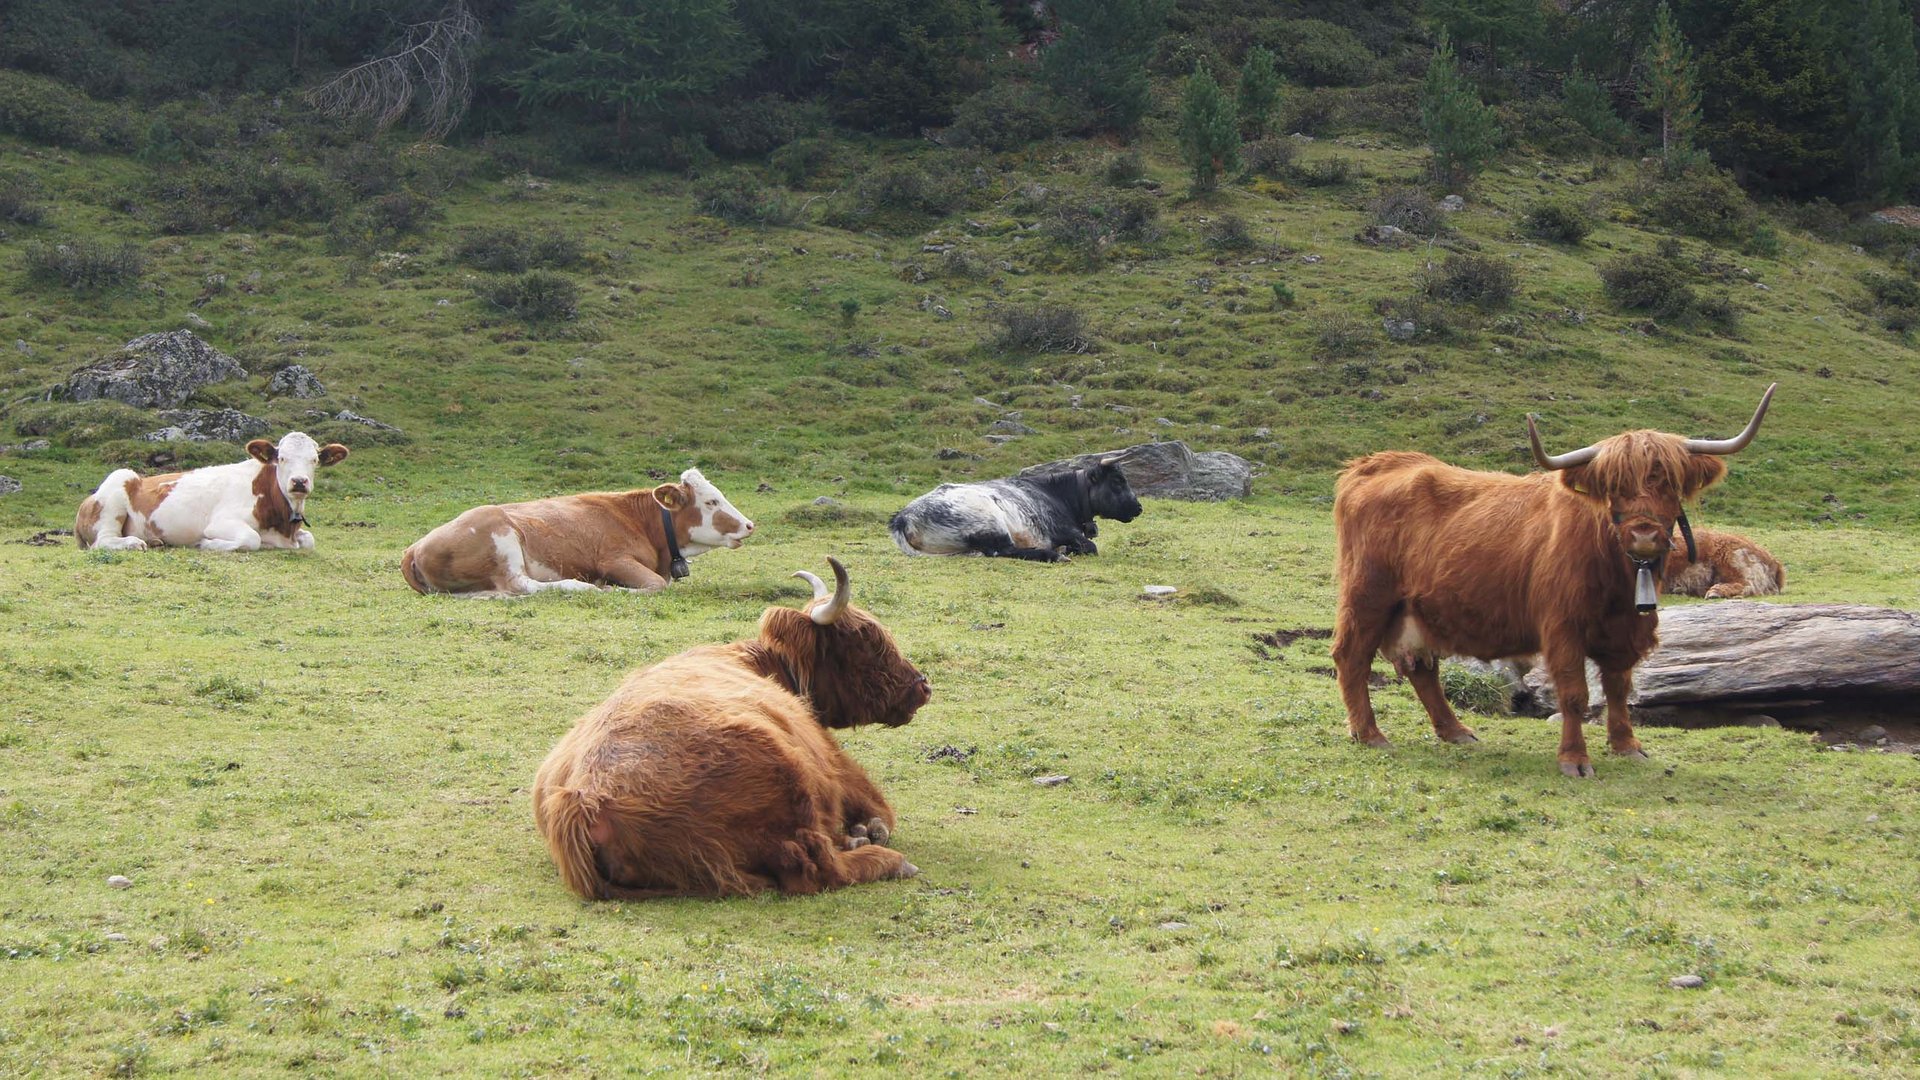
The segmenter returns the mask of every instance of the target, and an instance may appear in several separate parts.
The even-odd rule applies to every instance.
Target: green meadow
[[[1344,158],[1354,175],[1330,187],[1257,180],[1193,201],[1170,158],[1149,156],[1159,235],[1120,243],[1089,270],[1045,240],[1037,186],[1097,193],[1110,149],[1066,142],[981,160],[986,187],[950,215],[835,228],[832,211],[877,159],[916,161],[911,146],[855,145],[793,193],[798,221],[758,228],[699,214],[681,177],[511,170],[472,150],[439,150],[437,218],[364,257],[338,253],[319,226],[165,236],[120,208],[136,162],[6,142],[7,164],[38,176],[48,215],[0,239],[0,442],[50,441],[0,458],[23,488],[0,505],[0,1074],[426,1075],[1137,1073],[1143,1075],[1913,1075],[1920,1067],[1920,764],[1911,754],[1832,753],[1805,730],[1644,728],[1650,762],[1600,760],[1594,782],[1561,778],[1544,720],[1473,714],[1478,747],[1439,746],[1404,682],[1374,691],[1393,750],[1350,746],[1323,638],[1256,639],[1333,624],[1331,485],[1342,460],[1380,448],[1417,448],[1474,468],[1525,469],[1525,413],[1560,450],[1634,427],[1730,435],[1771,380],[1782,387],[1759,438],[1692,517],[1763,542],[1790,568],[1786,599],[1920,607],[1920,384],[1911,341],[1883,327],[1860,276],[1887,263],[1779,217],[1765,254],[1676,241],[1739,315],[1714,326],[1668,325],[1609,303],[1594,266],[1672,240],[1633,209],[1634,164],[1513,161],[1483,178],[1439,239],[1389,251],[1354,241],[1381,191],[1417,183],[1424,153],[1373,138],[1303,144],[1302,159]],[[844,737],[892,800],[917,878],[805,898],[586,904],[563,890],[533,829],[526,787],[550,745],[631,668],[696,644],[748,636],[766,604],[799,604],[830,553],[936,689],[911,726]],[[69,369],[192,313],[254,374],[198,398],[352,445],[310,502],[313,553],[81,552],[56,531],[112,467],[146,467],[151,415],[43,400]],[[744,547],[695,559],[691,578],[652,598],[614,593],[478,602],[410,593],[396,567],[406,544],[471,504],[656,483],[697,463],[760,528]],[[1253,499],[1206,505],[1151,500],[1139,521],[1103,527],[1100,555],[1060,566],[900,556],[884,520],[930,484],[1158,438],[1262,462]],[[580,242],[578,317],[531,325],[481,299],[451,245],[475,227],[561,230]],[[1495,256],[1517,269],[1518,296],[1443,336],[1387,341],[1374,308],[1452,251]],[[133,286],[83,294],[28,276],[26,246],[67,236],[135,244],[147,267]],[[1029,353],[991,344],[997,306],[1072,306],[1091,337],[1083,352]],[[1577,246],[1528,239],[1520,215],[1548,195],[1592,204],[1600,226]],[[289,361],[309,365],[331,392],[319,402],[264,398],[265,374]],[[185,465],[239,460],[232,444],[167,446]],[[1227,214],[1250,230],[1249,248],[1207,242]],[[1013,412],[1036,433],[990,443],[991,424]],[[398,436],[329,418],[344,409],[399,427]],[[1177,585],[1172,602],[1141,600],[1143,584]]]

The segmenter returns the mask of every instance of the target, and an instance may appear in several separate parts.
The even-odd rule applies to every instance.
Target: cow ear
[[[250,457],[265,464],[270,464],[277,460],[277,448],[275,444],[265,439],[253,439],[246,446],[246,450]]]
[[[323,466],[335,465],[346,458],[350,452],[349,448],[342,444],[336,443],[330,443],[321,449],[319,456],[319,464]]]
[[[667,510],[677,512],[687,508],[691,501],[684,486],[679,484],[663,484],[654,489],[653,494],[657,502]]]

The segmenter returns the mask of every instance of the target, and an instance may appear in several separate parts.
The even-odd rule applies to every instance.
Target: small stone
[[[116,889],[125,889],[130,888],[133,884],[132,880],[122,875],[116,874],[108,877],[106,882],[109,887]]]
[[[757,493],[766,494],[776,491],[771,484],[765,481],[760,481],[756,488]]]
[[[1154,422],[1159,425],[1168,427],[1175,426],[1175,422],[1169,418],[1163,417],[1156,417]]]
[[[1335,1018],[1330,1021],[1330,1027],[1337,1034],[1343,1035],[1350,1034],[1355,1030],[1357,1025],[1353,1021]]]
[[[1171,920],[1159,924],[1159,928],[1164,931],[1178,931],[1187,929],[1189,924],[1176,920]]]
[[[1266,426],[1256,427],[1253,433],[1254,437],[1260,439],[1267,439],[1271,437],[1272,433],[1272,429]]]
[[[1858,749],[1854,744],[1843,742],[1829,745],[1829,750],[1835,752],[1853,752]]]
[[[17,351],[24,355],[31,355],[33,351],[31,345],[22,339],[16,339],[14,346]]]
[[[841,505],[841,501],[833,497],[822,495],[813,500],[813,505],[820,506],[837,506]]]
[[[1777,719],[1765,714],[1754,714],[1742,718],[1739,722],[1740,726],[1760,728],[1778,728],[1782,727]]]
[[[356,423],[379,430],[398,432],[400,428],[360,415],[349,410],[342,410],[333,417],[336,421]]]
[[[1323,257],[1317,254],[1308,254],[1300,257],[1300,263],[1311,265],[1323,262]]]
[[[0,475],[0,496],[11,494],[22,490],[22,483],[18,480],[8,476]]]
[[[193,312],[189,312],[184,317],[184,321],[190,326],[196,329],[205,330],[212,329],[212,324],[201,316]]]
[[[1143,595],[1152,598],[1164,598],[1173,596],[1178,592],[1177,588],[1169,585],[1150,585],[1143,586]]]
[[[1070,780],[1070,776],[1063,774],[1035,777],[1032,781],[1035,785],[1045,787],[1055,787],[1066,783]]]
[[[1877,744],[1886,742],[1889,738],[1889,731],[1881,725],[1870,725],[1859,732],[1857,741],[1863,744]]]
[[[1382,320],[1384,331],[1389,339],[1396,342],[1404,342],[1412,339],[1418,334],[1418,326],[1412,320],[1398,319],[1387,317]]]
[[[990,425],[990,429],[997,432],[1002,432],[1015,437],[1037,434],[1037,430],[1016,419],[1001,419],[995,421]]]
[[[267,389],[270,394],[305,399],[321,397],[328,392],[309,368],[299,364],[292,364],[275,372],[269,380]]]
[[[1671,978],[1668,985],[1675,989],[1695,989],[1704,987],[1706,980],[1697,974],[1685,974]]]
[[[1013,441],[1015,436],[999,434],[990,434],[982,437],[989,442],[998,445],[1007,443]]]
[[[1464,207],[1464,198],[1457,194],[1451,194],[1444,197],[1438,205],[1441,210],[1450,212],[1461,211]]]
[[[117,932],[104,934],[104,940],[115,943],[124,943],[130,940],[126,934]]]
[[[991,408],[997,408],[996,404],[988,399],[977,395],[973,400],[974,405]]]

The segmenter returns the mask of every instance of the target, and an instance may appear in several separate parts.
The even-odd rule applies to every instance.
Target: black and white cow
[[[1095,554],[1096,516],[1130,523],[1143,510],[1121,469],[1109,459],[1093,467],[1039,477],[1020,477],[965,484],[944,484],[911,502],[891,519],[889,528],[899,548],[908,555],[952,555],[974,553],[1047,562],[1064,561],[1065,554]]]

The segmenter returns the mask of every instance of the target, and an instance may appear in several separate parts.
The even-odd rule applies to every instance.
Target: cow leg
[[[1373,657],[1382,645],[1393,601],[1382,602],[1368,597],[1362,589],[1346,589],[1343,584],[1332,645],[1332,655],[1348,721],[1351,739],[1371,747],[1384,748],[1391,744],[1379,728],[1371,701],[1368,681]]]
[[[613,562],[600,570],[606,580],[620,587],[645,594],[656,593],[668,587],[669,581],[635,559],[628,557]]]
[[[891,838],[896,822],[895,814],[888,802],[862,767],[843,753],[837,778],[842,792],[842,816],[849,849],[869,843],[885,846]]]
[[[1063,543],[1069,553],[1077,555],[1094,555],[1098,553],[1097,545],[1084,531],[1076,529],[1068,533]]]
[[[1462,745],[1479,742],[1473,730],[1460,722],[1450,704],[1446,699],[1439,680],[1437,661],[1430,657],[1420,657],[1397,667],[1407,677],[1430,718],[1437,738],[1445,742]]]
[[[261,536],[253,527],[237,521],[216,521],[208,525],[203,531],[201,540],[197,545],[201,550],[222,551],[255,551],[261,548]]]
[[[1606,699],[1606,721],[1610,749],[1613,754],[1643,759],[1648,758],[1633,731],[1628,702],[1631,686],[1631,669],[1611,670],[1603,667],[1601,671],[1603,691]]]
[[[1582,726],[1587,718],[1588,690],[1585,674],[1585,657],[1578,650],[1559,655],[1548,653],[1544,656],[1554,683],[1562,720],[1562,735],[1558,756],[1561,772],[1570,777],[1591,777],[1595,775],[1587,750]]]
[[[1746,581],[1723,581],[1707,590],[1703,595],[1708,599],[1740,598],[1749,594],[1749,589]]]
[[[977,532],[968,536],[965,541],[967,548],[989,557],[1006,557],[1045,562],[1063,562],[1065,557],[1053,549],[1017,547],[1009,533],[995,530]]]
[[[781,843],[768,861],[768,869],[783,892],[808,896],[828,889],[883,880],[912,878],[919,870],[897,850],[871,843],[849,850],[840,850],[831,838],[819,830],[803,829],[798,835]]]

